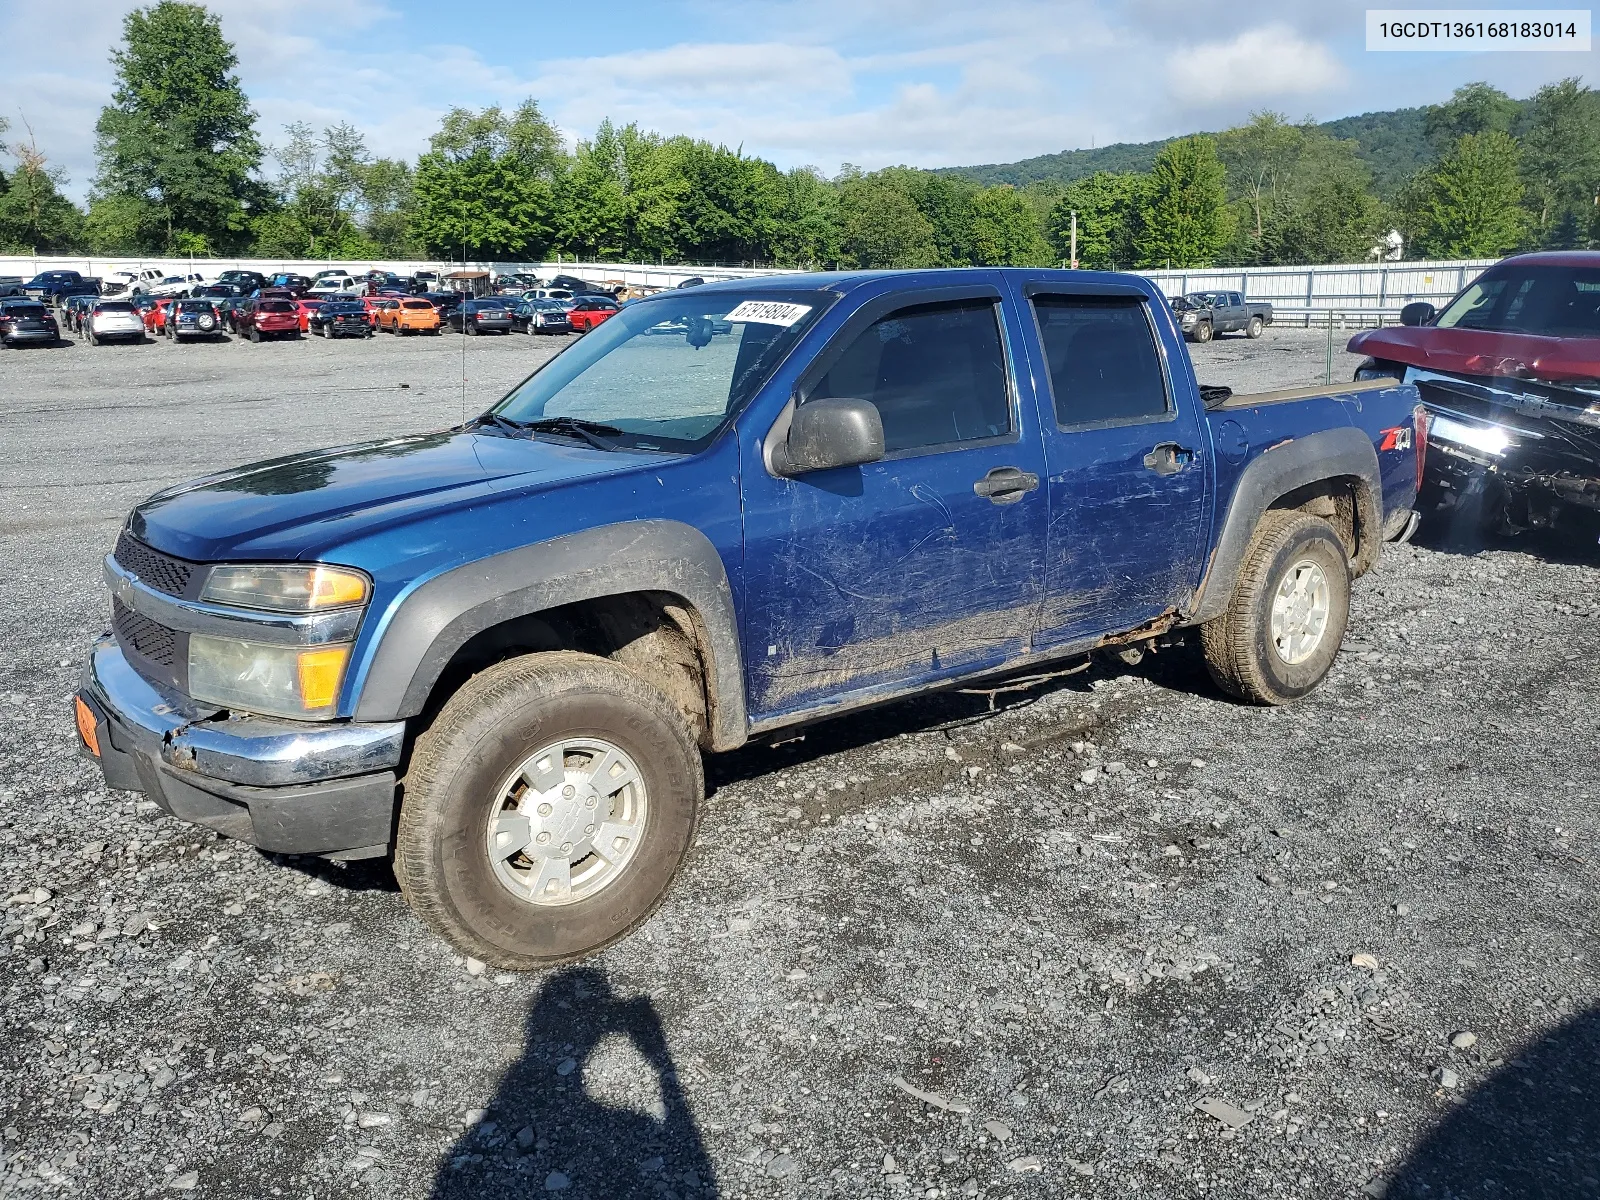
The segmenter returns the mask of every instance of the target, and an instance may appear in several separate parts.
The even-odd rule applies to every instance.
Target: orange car
[[[422,333],[437,335],[441,332],[438,310],[429,301],[422,299],[377,298],[372,307],[377,330],[399,335]]]

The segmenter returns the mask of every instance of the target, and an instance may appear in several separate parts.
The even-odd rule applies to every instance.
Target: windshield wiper
[[[517,423],[521,428],[535,432],[562,434],[578,437],[598,449],[610,451],[617,447],[605,438],[619,436],[625,432],[617,427],[607,424],[570,416],[558,416]]]
[[[527,425],[491,412],[481,415],[471,423],[479,427],[492,426],[512,435],[524,434],[529,430]]]

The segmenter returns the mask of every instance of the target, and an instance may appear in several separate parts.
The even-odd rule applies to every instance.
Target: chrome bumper
[[[362,724],[338,722],[299,722],[252,716],[232,720],[222,711],[158,687],[134,671],[112,637],[96,642],[84,671],[81,693],[134,749],[175,769],[223,782],[259,788],[305,784],[390,770],[400,763],[405,731],[405,722]]]

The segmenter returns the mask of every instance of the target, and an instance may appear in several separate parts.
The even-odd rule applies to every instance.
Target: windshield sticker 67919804
[[[787,302],[747,300],[741,303],[728,313],[725,319],[730,322],[747,322],[773,324],[786,327],[791,326],[804,317],[812,308],[808,305]]]

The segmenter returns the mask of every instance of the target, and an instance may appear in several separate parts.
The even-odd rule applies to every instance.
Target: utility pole
[[[1071,210],[1070,260],[1070,269],[1077,269],[1078,265],[1077,250],[1077,214],[1075,210]]]

